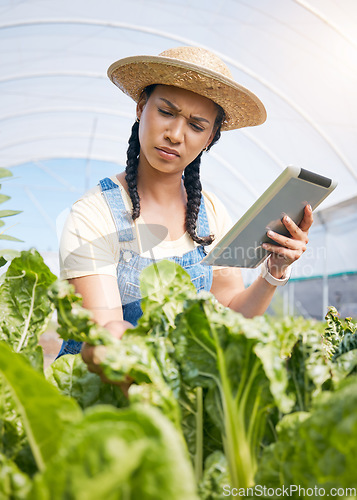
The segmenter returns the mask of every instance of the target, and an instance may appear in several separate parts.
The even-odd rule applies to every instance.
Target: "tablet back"
[[[316,173],[297,167],[287,167],[283,172],[231,229],[206,256],[202,262],[211,265],[251,268],[257,267],[270,253],[261,247],[262,243],[267,242],[277,244],[266,235],[268,228],[283,235],[290,236],[281,220],[285,214],[298,224],[302,221],[305,205],[310,204],[313,210],[333,191],[337,183]]]

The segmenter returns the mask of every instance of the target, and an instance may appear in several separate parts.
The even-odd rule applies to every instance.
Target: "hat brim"
[[[264,106],[257,96],[250,91],[233,80],[214,71],[192,63],[162,56],[134,56],[122,59],[113,63],[108,70],[108,75],[112,82],[126,94],[138,102],[143,90],[149,85],[155,84],[172,85],[191,91],[208,98],[221,106],[225,112],[226,117],[220,130],[230,130],[244,127],[260,125],[266,120],[266,111]]]

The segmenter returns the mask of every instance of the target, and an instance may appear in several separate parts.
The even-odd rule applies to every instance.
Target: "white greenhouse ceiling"
[[[210,49],[225,61],[237,81],[257,94],[266,106],[269,119],[261,126],[223,133],[221,140],[203,160],[202,179],[205,188],[214,192],[224,201],[234,220],[242,214],[287,165],[296,165],[338,180],[338,188],[321,206],[322,210],[351,198],[357,194],[357,8],[356,0],[86,0],[0,0],[0,45],[1,55],[0,94],[1,166],[12,169],[14,177],[3,183],[2,192],[13,197],[0,208],[23,210],[23,214],[7,219],[7,233],[25,241],[10,245],[19,249],[34,246],[42,251],[58,251],[57,230],[71,204],[87,189],[97,184],[100,178],[123,171],[130,128],[135,118],[135,104],[110,82],[106,75],[107,67],[118,58],[137,54],[157,54],[168,48],[183,45],[195,45]]]

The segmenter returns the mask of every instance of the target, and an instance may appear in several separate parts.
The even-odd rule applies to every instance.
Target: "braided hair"
[[[203,237],[199,237],[196,232],[198,215],[201,202],[201,197],[202,187],[200,179],[200,168],[202,152],[184,169],[184,184],[187,195],[187,203],[185,221],[186,231],[195,242],[201,245],[208,245],[212,243],[214,239],[213,235]],[[139,123],[135,122],[132,127],[131,134],[128,142],[127,159],[125,172],[126,172],[125,180],[126,180],[130,197],[133,205],[132,214],[133,221],[138,218],[140,214],[140,199],[137,188],[137,175],[138,171],[140,147],[139,136]],[[214,126],[216,130],[213,140],[206,149],[207,151],[219,140],[221,133],[221,126],[225,116],[223,109],[217,104],[218,111]],[[144,90],[148,99],[156,85],[151,85]]]

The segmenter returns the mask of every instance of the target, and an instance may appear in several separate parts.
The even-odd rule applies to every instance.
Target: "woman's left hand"
[[[271,275],[278,279],[283,276],[287,267],[294,262],[299,259],[306,249],[308,241],[308,232],[313,222],[312,210],[310,205],[306,205],[304,211],[304,216],[298,227],[287,215],[282,220],[283,224],[289,232],[291,236],[284,236],[272,231],[267,232],[268,237],[278,243],[277,245],[265,243],[261,246],[272,253],[269,260],[269,271]]]

